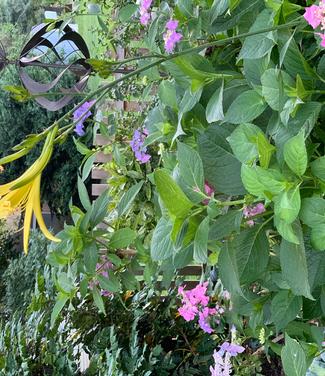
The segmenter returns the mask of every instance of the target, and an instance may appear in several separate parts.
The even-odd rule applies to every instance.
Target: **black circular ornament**
[[[29,40],[23,48],[17,63],[20,77],[23,85],[41,106],[50,111],[56,111],[61,109],[72,101],[75,93],[81,93],[85,88],[90,74],[92,70],[90,65],[86,61],[90,56],[88,48],[82,36],[63,21],[59,21],[52,24],[46,24],[39,29]],[[45,83],[39,82],[29,74],[28,67],[39,67],[47,70],[50,81]],[[69,88],[63,88],[55,90],[60,80],[66,72],[72,72],[75,77],[75,84]],[[56,93],[60,93],[59,99],[51,100],[49,94],[54,89]]]

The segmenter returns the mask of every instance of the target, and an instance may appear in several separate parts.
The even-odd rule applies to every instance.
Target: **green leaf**
[[[268,169],[266,170],[258,166],[250,167],[242,164],[241,175],[242,181],[247,191],[251,194],[261,198],[270,199],[274,196],[278,195],[281,192],[286,188],[286,183],[283,176],[278,170],[272,169]]]
[[[140,284],[133,273],[127,270],[121,274],[121,280],[123,285],[126,290],[140,290]]]
[[[308,276],[307,260],[306,259],[305,249],[302,232],[299,222],[296,222],[292,225],[299,240],[300,244],[294,244],[284,239],[282,240],[280,248],[280,259],[282,274],[283,279],[287,282],[291,289],[294,294],[299,296],[300,295],[304,296],[308,299],[314,300],[311,294]]]
[[[286,327],[289,322],[294,320],[299,313],[302,305],[302,298],[295,296],[288,290],[284,290],[277,293],[272,300],[271,305],[271,315],[272,319],[276,326],[276,330],[279,332],[282,329]]]
[[[301,203],[299,185],[297,187],[288,191],[283,191],[275,198],[274,203],[275,203],[274,210],[276,216],[279,216],[280,219],[289,224],[295,221],[298,216],[300,209]]]
[[[273,110],[278,111],[282,110],[284,103],[288,97],[283,94],[284,89],[283,84],[287,86],[294,86],[294,82],[288,74],[279,70],[271,68],[271,69],[266,70],[263,74],[261,78],[262,88],[262,94],[268,104]],[[280,98],[282,94],[285,98]],[[279,78],[281,74],[281,81]]]
[[[221,280],[225,286],[230,292],[234,291],[239,294],[241,290],[240,287],[241,284],[249,284],[262,277],[266,270],[269,259],[269,246],[265,231],[263,230],[263,226],[253,226],[255,227],[243,231],[237,235],[230,241],[226,242],[219,256],[219,262],[218,262]]]
[[[88,273],[93,274],[96,272],[96,267],[98,259],[98,249],[95,241],[85,245],[84,250],[84,259],[85,267]]]
[[[224,80],[223,80],[220,88],[216,90],[212,97],[210,99],[207,105],[206,110],[206,118],[208,122],[209,123],[218,122],[216,121],[222,120],[224,119],[223,104],[223,102]]]
[[[120,9],[119,12],[118,17],[120,21],[121,22],[123,23],[129,21],[136,12],[138,10],[138,6],[135,4],[128,4]]]
[[[274,221],[274,223],[278,231],[283,238],[289,242],[296,244],[300,244],[300,242],[294,229],[292,225],[287,223],[282,220],[277,216],[275,216]]]
[[[177,103],[176,92],[175,84],[170,81],[166,80],[163,80],[159,86],[159,97],[163,104],[164,104],[172,108],[176,108],[178,107]]]
[[[209,229],[209,219],[207,216],[200,224],[195,235],[194,244],[194,261],[198,263],[205,263],[207,262],[207,258],[208,248],[207,248]]]
[[[109,273],[109,277],[106,277],[100,274],[97,277],[97,279],[101,288],[104,290],[115,293],[120,291],[121,288],[119,280],[114,274],[111,270]]]
[[[95,304],[101,313],[106,314],[103,299],[99,291],[95,285],[92,289],[92,293],[94,301]]]
[[[239,232],[242,219],[242,211],[238,210],[230,210],[225,214],[220,216],[210,225],[209,238],[211,240],[219,240],[224,238],[230,235],[234,232]]]
[[[321,224],[312,228],[311,235],[311,240],[312,246],[316,249],[314,250],[324,251],[325,249],[325,224]]]
[[[231,148],[227,140],[227,139],[235,128],[231,125],[224,125],[221,127],[210,126],[199,138],[199,153],[202,159],[205,175],[208,179],[208,182],[220,192],[231,195],[240,195],[246,193],[240,177],[240,172],[241,164],[232,153]]]
[[[317,197],[309,197],[311,198],[306,198],[302,200],[302,205],[300,213],[300,217],[302,221],[306,224],[311,227],[316,227],[316,226],[325,224],[325,200],[321,198]]]
[[[91,204],[87,190],[87,189],[84,183],[80,177],[78,175],[78,185],[77,183],[78,188],[78,192],[80,200],[85,210],[90,210],[91,208]]]
[[[262,57],[268,54],[272,49],[275,43],[273,31],[267,33],[263,33],[247,37],[245,39],[241,50],[238,59],[257,59]],[[257,17],[249,32],[259,31],[269,27],[273,26],[274,18],[274,13],[268,9],[264,9]]]
[[[165,207],[167,208],[170,214],[176,217],[181,218],[185,218],[188,213],[193,206],[192,202],[188,199],[181,189],[172,178],[166,170],[161,169],[154,172],[154,177],[157,189]]]
[[[227,240],[223,245],[219,256],[218,263],[220,274],[220,278],[222,282],[224,287],[232,294],[237,294],[243,297],[243,293],[240,285],[238,268],[236,258],[236,251]]]
[[[310,164],[313,175],[320,179],[325,181],[325,156],[318,158],[315,160]]]
[[[271,160],[272,155],[276,148],[272,145],[270,143],[267,139],[264,133],[259,133],[257,136],[257,145],[259,156],[260,163],[261,167],[267,169]]]
[[[187,145],[182,143],[178,143],[177,154],[177,159],[178,159],[180,175],[184,181],[190,188],[194,189],[194,188],[204,192],[204,174],[202,161],[198,152],[193,149]]]
[[[117,206],[118,216],[120,217],[126,213],[129,209],[131,206],[137,195],[141,189],[144,183],[144,181],[140,181],[131,187],[128,191],[124,193]]]
[[[245,163],[250,162],[257,158],[259,154],[258,151],[257,139],[259,134],[264,134],[258,127],[253,124],[245,123],[237,126],[233,133],[227,139],[235,155],[241,163]]]
[[[298,134],[287,141],[284,145],[284,157],[285,161],[289,167],[293,172],[299,176],[302,176],[306,170],[308,161],[307,152],[305,144],[304,136],[303,132],[299,132]]]
[[[91,210],[90,212],[89,223],[92,228],[96,226],[101,223],[108,214],[108,206],[111,199],[108,194],[108,190],[105,190],[92,204]]]
[[[286,376],[306,376],[307,368],[306,361],[306,357],[304,352],[300,344],[295,340],[291,338],[286,333],[285,338],[285,345],[282,349],[281,354],[281,358],[283,366]]]
[[[248,90],[239,95],[229,107],[225,116],[224,121],[234,124],[248,123],[252,121],[256,118],[263,113],[267,105],[261,96],[254,90]]]
[[[62,310],[66,303],[69,299],[69,296],[65,294],[61,293],[59,293],[56,299],[56,302],[53,308],[51,315],[51,323],[50,325],[52,329],[58,316]]]
[[[135,240],[137,236],[136,232],[129,228],[123,228],[114,232],[111,238],[109,243],[109,247],[113,249],[119,249],[128,247]]]
[[[172,256],[174,251],[174,247],[171,238],[171,234],[173,226],[171,222],[166,219],[167,218],[162,217],[157,224],[152,236],[151,245],[151,256],[153,261],[162,261],[167,259]]]

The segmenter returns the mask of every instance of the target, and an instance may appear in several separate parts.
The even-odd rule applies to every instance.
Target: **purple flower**
[[[257,205],[253,206],[245,206],[243,209],[243,214],[245,218],[250,218],[256,216],[256,215],[261,214],[265,212],[265,207],[263,203],[258,203]],[[249,220],[245,223],[250,227],[254,226],[255,222],[253,220]]]
[[[149,22],[151,18],[151,14],[150,14],[149,10],[151,6],[152,0],[142,0],[140,4],[140,23],[145,26],[148,25]]]
[[[80,136],[86,135],[85,134],[84,125],[84,121],[92,115],[92,113],[89,109],[95,102],[95,100],[93,101],[86,102],[78,108],[73,112],[73,121],[76,122],[75,128],[75,132]]]
[[[172,53],[175,48],[176,44],[183,38],[182,34],[176,32],[176,30],[178,26],[178,21],[176,20],[172,20],[172,19],[167,22],[166,27],[167,31],[166,32],[163,36],[165,43],[165,49],[167,53]]]
[[[167,30],[174,31],[176,30],[178,26],[178,21],[176,20],[172,20],[172,19],[168,21],[166,25]]]
[[[244,347],[233,343],[225,342],[221,345],[221,346],[219,351],[222,357],[225,352],[230,354],[231,357],[236,356],[240,353],[244,352],[245,350],[245,348]]]
[[[198,285],[193,289],[185,291],[183,286],[178,287],[178,292],[182,297],[182,302],[183,306],[178,309],[179,314],[187,321],[193,321],[198,315],[198,323],[202,330],[203,330],[207,333],[212,333],[213,331],[210,325],[211,319],[212,317],[216,318],[218,314],[219,316],[224,313],[224,309],[216,304],[215,308],[208,308],[209,300],[209,296],[206,295],[207,291],[208,282]],[[214,319],[216,323],[219,323],[219,320]]]
[[[143,146],[145,140],[148,134],[148,132],[145,128],[142,132],[140,129],[136,129],[133,135],[132,141],[131,139],[130,144],[132,151],[133,151],[136,158],[140,163],[146,163],[150,160],[151,156],[147,153],[146,155],[147,147]]]

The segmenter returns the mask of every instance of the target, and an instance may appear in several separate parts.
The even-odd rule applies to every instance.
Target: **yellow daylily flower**
[[[24,252],[27,253],[28,248],[29,234],[31,225],[32,215],[34,213],[40,228],[44,235],[49,239],[53,241],[61,241],[49,232],[45,224],[42,216],[40,198],[40,192],[41,174],[50,159],[53,149],[53,142],[58,128],[56,128],[50,132],[44,144],[43,150],[40,156],[28,170],[18,178],[11,182],[0,186],[0,219],[3,219],[7,217],[18,209],[25,211],[24,226]]]

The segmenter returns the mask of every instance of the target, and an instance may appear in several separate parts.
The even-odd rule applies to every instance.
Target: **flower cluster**
[[[151,14],[149,11],[149,10],[151,6],[152,0],[142,0],[140,4],[140,23],[145,26],[147,26],[151,18]]]
[[[166,32],[163,36],[165,43],[165,49],[167,53],[172,53],[174,50],[177,43],[181,40],[183,36],[180,33],[176,32],[176,30],[178,26],[178,21],[176,20],[172,20],[172,19],[167,22],[166,27],[167,31]]]
[[[198,315],[198,322],[201,329],[208,333],[214,332],[210,325],[210,316],[220,315],[224,313],[224,309],[218,306],[217,304],[215,308],[208,308],[209,300],[209,296],[206,295],[207,290],[208,282],[205,283],[197,285],[196,287],[190,290],[185,291],[183,286],[178,287],[178,292],[182,297],[182,302],[183,306],[178,309],[179,314],[187,321],[193,321]],[[219,319],[215,321],[219,324]]]
[[[100,259],[100,263],[97,263],[96,268],[96,272],[107,278],[109,277],[109,270],[113,269],[113,265],[109,260],[106,255],[102,255]],[[89,282],[89,288],[92,289],[100,283],[96,280]],[[107,297],[112,295],[112,293],[106,290],[101,290],[101,295]]]
[[[145,140],[148,135],[148,131],[144,128],[143,130],[139,129],[135,130],[132,140],[130,141],[130,145],[135,156],[137,160],[141,163],[146,163],[150,160],[151,156],[150,155],[146,153],[147,149],[145,146],[143,146]]]
[[[249,218],[253,217],[257,215],[265,212],[265,207],[263,203],[258,203],[257,205],[253,206],[245,206],[243,210],[243,214],[245,218]],[[246,223],[250,226],[254,226],[254,221],[252,220],[248,220]]]
[[[317,5],[313,5],[311,6],[306,8],[305,11],[304,17],[307,22],[315,29],[320,26],[320,27],[323,32],[321,33],[317,33],[321,38],[322,39],[321,44],[322,47],[325,47],[325,0],[321,0],[318,6]]]
[[[215,350],[213,356],[215,362],[214,366],[210,366],[211,376],[230,376],[232,370],[231,357],[234,357],[243,352],[245,348],[241,346],[234,343],[224,342],[218,351]]]
[[[75,131],[79,136],[81,136],[85,135],[84,126],[84,121],[92,115],[92,111],[91,113],[90,108],[96,102],[94,101],[88,101],[90,102],[86,102],[74,111],[73,116],[73,121],[76,122]]]

